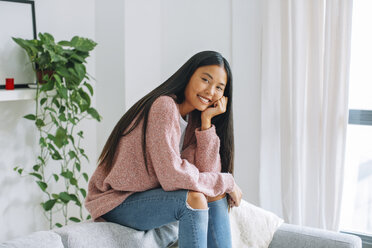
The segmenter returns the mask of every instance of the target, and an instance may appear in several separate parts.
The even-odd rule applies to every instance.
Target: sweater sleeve
[[[232,192],[234,185],[234,179],[232,175],[228,173],[212,172],[200,172],[198,168],[193,164],[189,163],[186,159],[181,159],[179,148],[180,137],[181,133],[178,121],[179,113],[176,105],[171,97],[162,96],[155,101],[150,109],[147,126],[146,140],[148,153],[148,157],[154,169],[160,184],[164,190],[171,191],[181,189],[186,189],[201,192],[208,196],[214,197],[222,194],[226,192],[228,193]]]
[[[196,141],[195,160],[195,164],[199,170],[199,171],[204,172],[221,172],[221,163],[219,151],[220,147],[220,142],[219,138],[216,133],[215,125],[212,125],[212,127],[206,130],[201,131],[199,127],[195,131]]]

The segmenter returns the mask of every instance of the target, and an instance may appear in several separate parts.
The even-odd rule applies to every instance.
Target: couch
[[[0,248],[100,248],[108,247],[113,248],[126,247],[135,248],[158,247],[157,243],[162,247],[177,247],[176,240],[176,226],[171,225],[166,228],[162,228],[162,232],[156,229],[146,232],[136,231],[132,229],[111,223],[100,222],[96,223],[92,222],[87,222],[66,226],[62,228],[48,231],[41,231],[33,233],[27,236],[14,239],[0,244]],[[361,240],[359,237],[352,235],[293,225],[283,223],[276,231],[270,244],[269,248],[362,248]],[[141,243],[137,242],[141,239]]]

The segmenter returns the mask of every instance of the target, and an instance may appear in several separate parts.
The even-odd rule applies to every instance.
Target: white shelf
[[[36,89],[18,89],[10,90],[0,89],[0,102],[10,101],[25,100],[34,100],[36,96]]]

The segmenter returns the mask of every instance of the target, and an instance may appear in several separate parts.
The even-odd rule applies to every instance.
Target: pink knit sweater
[[[103,170],[102,166],[97,167],[89,182],[88,193],[85,204],[93,219],[97,218],[108,212],[123,202],[127,197],[136,192],[140,192],[155,188],[161,187],[166,191],[172,191],[180,189],[186,189],[201,192],[208,196],[215,196],[232,192],[234,185],[234,180],[232,175],[228,173],[221,173],[221,167],[219,151],[220,142],[214,126],[207,130],[201,131],[189,124],[186,130],[182,154],[180,154],[179,145],[181,134],[179,122],[180,115],[178,106],[170,96],[162,96],[155,100],[149,112],[147,132],[147,156],[149,175],[146,170],[142,152],[141,139],[143,121],[128,135],[120,140],[114,160],[112,170],[107,175]]]

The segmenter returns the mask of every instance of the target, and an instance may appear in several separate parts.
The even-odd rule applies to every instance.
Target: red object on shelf
[[[14,88],[14,78],[6,78],[6,82],[5,89],[8,90],[13,90]]]

